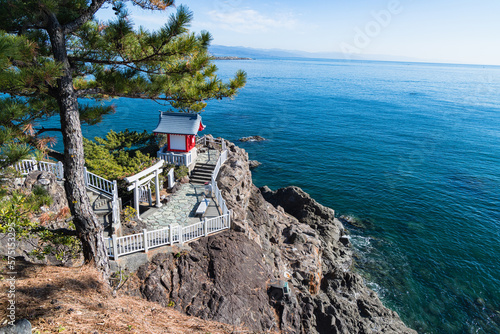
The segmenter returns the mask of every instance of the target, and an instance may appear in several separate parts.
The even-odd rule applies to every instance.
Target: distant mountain
[[[374,60],[383,61],[398,61],[417,62],[426,61],[424,60],[399,56],[377,55],[349,55],[349,58],[341,52],[309,52],[294,50],[272,49],[261,49],[239,46],[232,46],[212,45],[208,48],[211,54],[217,57],[244,57],[257,59],[276,58],[311,58],[334,59]]]
[[[279,58],[298,57],[302,56],[293,51],[282,50],[276,49],[258,49],[246,47],[237,46],[233,46],[211,45],[209,48],[210,53],[215,56],[220,57],[238,57],[261,58]]]

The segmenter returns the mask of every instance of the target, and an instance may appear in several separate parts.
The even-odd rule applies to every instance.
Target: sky
[[[190,29],[196,32],[207,29],[213,37],[213,44],[268,49],[296,50],[310,52],[340,52],[345,57],[378,55],[389,56],[393,59],[454,63],[500,65],[500,0],[331,0],[327,1],[311,0],[307,1],[283,0],[273,1],[251,0],[194,0],[190,1],[176,1],[176,6],[186,5],[195,15]],[[152,30],[165,24],[174,9],[164,13],[155,13],[134,8],[130,11],[133,22]],[[106,19],[110,12],[105,10],[97,16]]]

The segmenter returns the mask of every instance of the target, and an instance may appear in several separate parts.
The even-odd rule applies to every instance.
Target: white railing
[[[93,189],[112,197],[114,196],[115,184],[116,181],[110,181],[99,176],[93,173],[87,171],[86,166],[84,169],[84,178],[86,187]]]
[[[217,203],[219,206],[223,215],[227,214],[229,210],[228,209],[224,199],[220,190],[218,187],[216,182],[214,182],[212,188],[213,193],[213,197],[216,199]]]
[[[108,239],[108,255],[116,260],[120,256],[143,251],[147,252],[151,248],[179,243],[180,244],[230,228],[231,213],[230,210],[227,214],[217,217],[205,220],[188,226],[182,227],[178,225],[174,225],[162,229],[149,231],[145,230],[141,233],[120,237],[114,235]]]
[[[220,155],[217,162],[214,170],[212,174],[211,182],[212,186],[212,196],[217,199],[217,203],[221,209],[221,210],[223,214],[224,215],[228,213],[228,209],[224,199],[220,190],[217,185],[217,177],[219,173],[220,169],[222,165],[227,159],[228,155],[228,151],[224,150]]]
[[[115,235],[112,236],[112,247],[113,251],[112,252],[115,259],[120,256],[137,252],[145,250],[144,233],[135,234],[126,236],[118,237]]]
[[[178,166],[185,165],[183,166],[188,166],[192,164],[196,159],[197,155],[197,150],[198,149],[194,148],[192,150],[186,153],[163,152],[163,150],[161,150],[157,152],[157,156],[158,158],[163,160],[168,164],[172,164]]]
[[[120,206],[118,194],[117,180],[110,181],[90,172],[88,172],[86,167],[84,167],[84,180],[86,188],[96,191],[107,197],[111,200],[112,208],[112,212],[113,226],[117,228],[120,222]]]
[[[230,214],[228,211],[228,213],[221,216],[205,220],[206,227],[207,231],[207,234],[209,234],[217,232],[226,229],[230,227]]]
[[[187,242],[198,238],[205,235],[204,226],[204,221],[201,221],[201,222],[190,225],[182,228],[182,240],[183,242]]]
[[[168,227],[158,230],[146,231],[146,241],[147,249],[169,244],[170,242],[171,235],[170,234],[170,229],[171,228]]]
[[[178,243],[182,243],[181,237],[182,235],[182,227],[179,225],[175,225],[177,226],[171,226],[171,235],[170,233],[171,239],[171,244]]]
[[[33,159],[28,160],[26,159],[18,162],[13,166],[17,171],[21,173],[21,175],[26,175],[36,170],[50,172],[54,174],[58,179],[63,179],[64,171],[62,162],[55,163],[42,161],[37,161]]]
[[[43,171],[50,172],[54,174],[58,179],[63,179],[64,175],[64,170],[62,162],[53,163],[49,162],[41,161],[38,164],[38,170]]]

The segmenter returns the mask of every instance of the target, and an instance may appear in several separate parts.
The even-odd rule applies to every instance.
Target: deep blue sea
[[[267,185],[274,189],[290,185],[300,186],[322,204],[335,209],[338,215],[350,215],[359,221],[348,227],[357,253],[356,266],[371,287],[378,292],[385,305],[397,311],[406,324],[422,333],[500,333],[500,67],[411,63],[296,59],[264,59],[247,61],[216,61],[221,77],[227,78],[241,68],[248,73],[248,83],[235,100],[211,101],[202,116],[208,128],[204,131],[233,141],[244,136],[259,135],[269,139],[262,143],[239,143],[251,157],[263,163],[252,173],[257,186]],[[119,99],[113,101],[118,110],[97,126],[83,128],[86,136],[104,135],[109,129],[153,130],[157,122],[159,110],[169,109],[150,101]]]

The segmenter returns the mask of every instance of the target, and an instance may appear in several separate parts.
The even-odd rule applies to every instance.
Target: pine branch
[[[56,132],[60,132],[63,130],[60,128],[46,128],[42,127],[41,129],[37,130],[36,134],[35,135],[35,136],[39,136],[41,134],[45,132],[53,132],[58,131]]]
[[[161,59],[156,60],[157,61],[164,61],[164,57],[170,57],[174,56],[183,57],[189,56],[190,54],[186,52],[167,52],[159,53],[161,52],[156,52],[152,54],[139,59],[112,60],[106,59],[98,59],[94,58],[80,57],[68,56],[69,61],[73,63],[76,62],[81,62],[94,64],[109,65],[123,65],[128,66],[132,63],[133,64],[139,64],[144,63],[148,61],[155,61],[155,59],[153,58],[157,57]]]
[[[82,13],[78,18],[71,22],[66,24],[62,27],[63,33],[66,35],[74,31],[79,28],[88,21],[91,20],[94,15],[106,1],[107,0],[92,0],[92,2],[87,10]]]
[[[63,153],[57,151],[50,148],[46,148],[46,151],[48,156],[53,158],[59,161],[63,161],[64,159],[64,154],[61,154]]]

